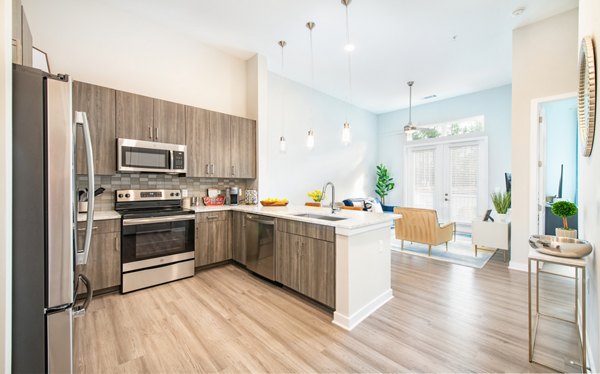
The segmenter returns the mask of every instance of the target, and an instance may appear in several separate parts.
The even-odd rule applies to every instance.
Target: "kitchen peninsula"
[[[333,323],[349,331],[392,298],[391,277],[390,226],[397,215],[343,210],[332,215],[330,209],[298,206],[274,207],[248,206],[244,205],[234,206],[223,205],[215,207],[195,207],[197,224],[206,219],[224,220],[218,214],[213,217],[212,213],[226,214],[229,210],[239,215],[242,220],[248,215],[265,216],[275,218],[275,239],[278,243],[276,251],[277,267],[275,280],[333,309]],[[309,270],[302,273],[302,259],[307,262],[305,266],[319,266],[322,274],[329,278],[319,283],[320,288],[331,287],[331,292],[322,298],[311,295],[309,291],[303,292],[316,280],[309,278],[316,275]],[[314,252],[296,260],[294,249],[293,238],[306,238],[307,242],[298,245],[299,252],[306,248]],[[236,259],[236,246],[242,246],[236,239],[236,232],[244,225],[240,225],[232,230],[231,246],[233,247],[233,259],[240,263],[246,264],[243,260]],[[97,211],[95,215],[95,220],[114,219],[114,215],[109,212]],[[299,274],[287,277],[283,272],[293,269]],[[326,250],[332,252],[329,257],[323,254]],[[86,215],[79,215],[79,221],[84,220]],[[231,222],[236,225],[235,215]],[[302,281],[304,275],[307,279]]]

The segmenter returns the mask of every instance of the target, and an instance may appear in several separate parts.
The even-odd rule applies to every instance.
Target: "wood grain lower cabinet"
[[[87,276],[91,281],[94,292],[121,285],[121,245],[120,220],[108,220],[106,221],[95,221],[93,227],[92,241],[88,258],[88,263],[80,267],[80,272]],[[78,226],[78,241],[79,245],[83,245],[85,230],[85,224],[80,223]],[[78,294],[85,294],[85,287],[79,290]]]
[[[104,175],[113,175],[116,170],[116,150],[115,101],[115,91],[112,89],[86,83],[75,81],[73,83],[73,111],[79,111],[86,112],[90,128],[90,135],[92,143],[92,148],[94,152],[94,164],[95,174]],[[83,174],[87,173],[87,168],[85,150],[85,146],[81,129],[77,129],[77,136],[76,165],[76,174]]]
[[[335,246],[333,242],[311,238],[278,230],[276,242],[276,280],[284,285],[301,293],[331,308],[335,308]]]
[[[195,267],[217,263],[228,260],[232,258],[231,249],[229,242],[229,233],[230,229],[229,214],[228,210],[223,212],[205,213],[200,213],[196,214],[195,260]]]
[[[232,214],[232,232],[231,239],[232,256],[233,260],[241,264],[246,265],[246,253],[245,224],[245,213],[233,211]]]

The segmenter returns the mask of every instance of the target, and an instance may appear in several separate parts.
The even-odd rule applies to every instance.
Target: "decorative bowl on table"
[[[282,199],[268,198],[270,199],[261,200],[260,202],[262,206],[269,206],[273,207],[280,206],[287,206],[288,204],[288,200],[286,199]]]
[[[203,202],[205,206],[219,206],[224,205],[225,201],[225,197],[223,196],[218,196],[213,198],[206,196],[204,197],[203,198]]]
[[[530,247],[541,253],[553,256],[569,258],[580,258],[589,255],[592,251],[592,247],[590,243],[584,240],[566,237],[560,237],[548,235],[532,235],[529,239]]]

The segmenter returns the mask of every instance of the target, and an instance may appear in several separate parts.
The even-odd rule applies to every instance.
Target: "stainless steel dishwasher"
[[[246,226],[245,230],[246,240],[246,267],[251,271],[270,280],[274,280],[275,259],[274,252],[275,239],[274,220],[268,217],[257,215],[252,215],[248,214],[246,217]]]

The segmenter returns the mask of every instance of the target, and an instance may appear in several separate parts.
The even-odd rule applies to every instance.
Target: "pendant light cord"
[[[349,111],[349,106],[352,105],[352,63],[351,58],[352,54],[351,51],[347,51],[348,56],[347,60],[348,78],[348,96],[346,108],[346,123],[348,123]],[[348,5],[345,5],[346,25],[346,43],[349,44],[350,42],[349,19],[349,14]]]
[[[411,113],[412,111],[412,84],[409,84],[409,124],[412,125]]]
[[[311,66],[311,100],[310,117],[310,121],[312,122],[314,121],[313,114],[314,116],[315,94],[315,86],[314,61],[313,38],[313,32],[314,24],[312,24],[312,27],[309,27],[310,44]]]
[[[281,125],[282,138],[283,136],[285,139],[285,114],[284,116],[285,108],[285,83],[283,78],[284,76],[284,50],[285,42],[280,42],[281,48],[281,77],[282,75],[281,84]]]

